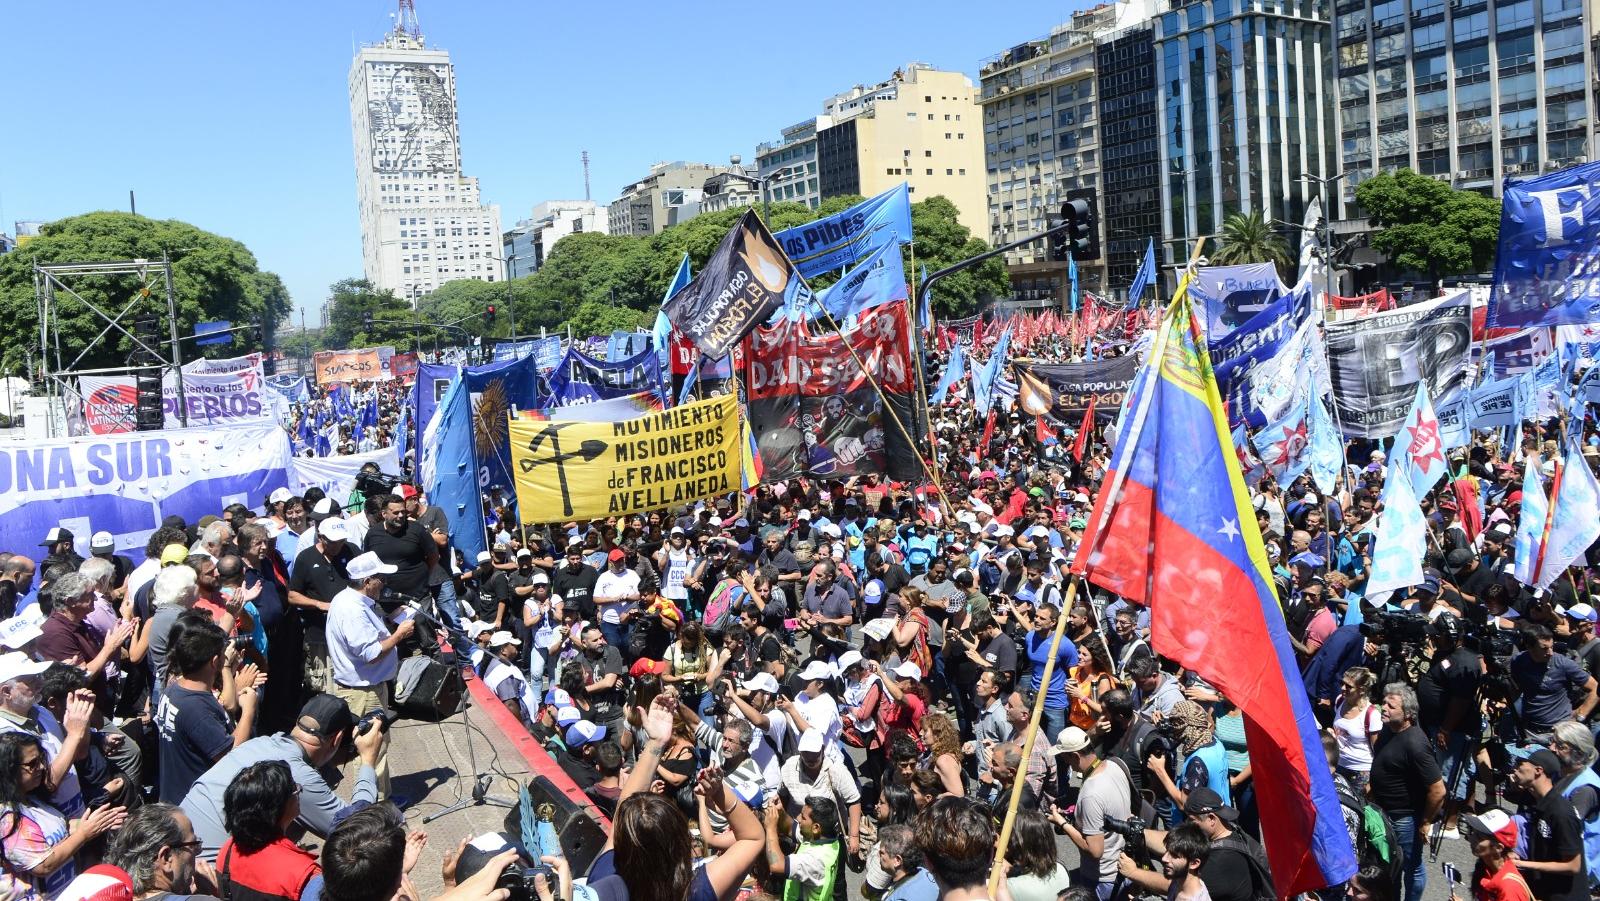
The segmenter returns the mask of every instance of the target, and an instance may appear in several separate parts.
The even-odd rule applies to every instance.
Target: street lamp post
[[[769,185],[771,181],[792,175],[795,167],[787,166],[776,170],[764,176],[752,176],[736,171],[728,171],[728,176],[740,179],[749,184],[755,185],[762,201],[762,218],[770,224],[770,194]],[[737,167],[741,166],[741,157],[733,154],[730,158],[730,166]]]

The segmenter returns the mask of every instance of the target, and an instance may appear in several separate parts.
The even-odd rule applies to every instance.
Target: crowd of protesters
[[[173,895],[378,901],[417,895],[406,874],[422,859],[426,836],[408,830],[390,786],[388,715],[402,658],[441,651],[506,706],[610,824],[610,844],[585,874],[553,858],[539,896],[672,901],[777,897],[790,901],[981,899],[1104,901],[1140,894],[1235,901],[1272,897],[1242,716],[1215,688],[1159,656],[1147,608],[1073,581],[1068,570],[1108,462],[1102,435],[1077,459],[1022,417],[1001,412],[991,438],[969,403],[936,410],[939,483],[907,487],[872,474],[846,481],[791,481],[686,508],[602,521],[523,526],[499,511],[488,550],[468,560],[452,542],[445,516],[412,483],[347,499],[281,491],[191,523],[170,516],[133,566],[105,533],[10,536],[0,577],[0,896],[19,901]],[[1464,516],[1449,482],[1423,499],[1429,534],[1425,581],[1393,596],[1365,597],[1372,525],[1385,472],[1383,449],[1353,444],[1336,493],[1263,477],[1250,489],[1288,627],[1362,870],[1326,896],[1419,901],[1430,838],[1466,839],[1479,863],[1468,884],[1478,899],[1578,901],[1600,882],[1600,788],[1592,723],[1600,652],[1589,567],[1577,567],[1545,592],[1516,583],[1510,568],[1524,464],[1553,456],[1555,432],[1526,422],[1520,448],[1484,436],[1452,461],[1484,506]],[[509,850],[444,857],[445,898],[503,898],[493,882],[519,854]],[[996,892],[986,885],[1007,805],[1019,784],[1021,801]],[[349,790],[336,793],[325,773],[353,764]],[[1031,752],[1023,740],[1034,706],[1043,707]],[[1046,682],[1058,618],[1068,619]]]

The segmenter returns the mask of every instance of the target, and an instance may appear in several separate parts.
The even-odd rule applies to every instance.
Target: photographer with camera
[[[1139,820],[1119,825],[1142,830],[1142,841],[1150,854],[1165,857],[1171,837],[1191,826],[1196,827],[1208,844],[1198,874],[1213,901],[1265,901],[1276,897],[1272,876],[1263,848],[1255,839],[1237,828],[1238,813],[1209,788],[1202,786],[1189,793],[1183,808],[1185,822],[1171,832],[1149,829]],[[1153,894],[1169,894],[1172,877],[1142,868],[1132,856],[1122,855],[1117,865],[1120,875],[1144,891]]]
[[[1135,792],[1126,766],[1118,759],[1105,757],[1104,746],[1078,727],[1069,726],[1062,730],[1053,751],[1072,769],[1082,777],[1082,784],[1069,821],[1060,807],[1052,807],[1049,817],[1079,850],[1080,860],[1073,884],[1095,890],[1100,901],[1109,901],[1118,880],[1118,862],[1127,841],[1126,836],[1113,828],[1117,821],[1125,821],[1132,817]]]
[[[391,706],[391,688],[399,667],[398,645],[415,631],[417,622],[409,618],[402,621],[391,631],[378,603],[389,576],[396,574],[397,567],[382,561],[375,552],[369,551],[350,561],[348,568],[351,585],[334,597],[329,607],[326,631],[335,694],[346,702],[355,716],[360,718],[371,712],[388,710]],[[385,739],[375,764],[379,800],[389,796],[388,766]]]
[[[1416,691],[1419,703],[1419,726],[1434,745],[1440,769],[1447,781],[1443,828],[1454,828],[1460,805],[1467,798],[1470,785],[1470,766],[1482,729],[1478,692],[1484,662],[1478,653],[1462,645],[1464,622],[1452,614],[1442,613],[1426,627],[1432,662],[1417,682]]]
[[[1513,658],[1510,664],[1510,674],[1521,694],[1521,726],[1526,739],[1539,743],[1546,743],[1555,726],[1560,722],[1571,719],[1585,720],[1597,704],[1596,679],[1570,658],[1555,653],[1553,632],[1548,628],[1537,623],[1524,625],[1522,632],[1524,650]],[[1581,702],[1575,707],[1572,700],[1574,693],[1582,697]]]

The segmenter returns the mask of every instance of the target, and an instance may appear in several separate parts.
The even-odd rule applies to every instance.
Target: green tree
[[[583,301],[572,313],[567,321],[574,337],[608,335],[617,330],[628,331],[647,328],[654,318],[654,314],[647,314],[641,311],[596,301]]]
[[[1500,216],[1500,201],[1472,191],[1458,190],[1439,180],[1405,169],[1378,175],[1356,186],[1356,200],[1379,230],[1371,237],[1371,245],[1402,269],[1425,273],[1433,280],[1449,275],[1489,271],[1493,266]]]
[[[420,346],[431,346],[433,331],[423,332],[411,326],[419,322],[408,301],[398,297],[391,290],[374,288],[368,280],[352,278],[334,283],[330,288],[326,326],[322,334],[324,349],[344,349],[391,345],[402,351],[413,350]],[[373,323],[369,331],[365,326],[365,318],[370,315]]]
[[[1209,255],[1210,262],[1219,265],[1235,265],[1257,263],[1273,263],[1284,281],[1292,281],[1295,262],[1284,239],[1274,232],[1260,211],[1229,215],[1223,223],[1220,243],[1216,251]]]
[[[243,244],[177,220],[157,220],[122,212],[93,212],[45,225],[42,234],[12,253],[0,256],[0,365],[12,370],[22,370],[26,359],[37,356],[38,319],[32,265],[143,259],[159,262],[165,254],[171,259],[179,335],[191,335],[196,322],[227,320],[235,325],[264,324],[267,332],[258,340],[250,328],[234,333],[234,343],[216,351],[227,356],[260,349],[271,340],[270,332],[291,312],[291,298],[276,275],[260,270],[256,259]],[[70,295],[57,291],[54,315],[60,338],[62,365],[70,365],[87,349],[76,368],[125,366],[133,342],[115,330],[90,348],[106,322]],[[144,282],[136,276],[70,280],[73,290],[102,310],[114,313],[129,309],[121,324],[130,330],[133,316],[152,313],[163,317],[162,334],[167,334],[165,293],[161,278],[156,278],[147,297],[140,292]],[[198,355],[193,342],[185,341],[181,352],[187,360]]]
[[[987,242],[972,236],[970,230],[958,222],[956,207],[946,198],[937,195],[912,204],[914,263],[919,270],[924,267],[930,273],[989,250]],[[1001,257],[994,257],[975,267],[938,280],[933,291],[933,310],[936,318],[959,318],[973,314],[985,299],[1001,299],[1010,296],[1009,277]],[[911,282],[913,258],[909,253],[905,261],[908,283],[921,285],[920,271],[915,282]]]

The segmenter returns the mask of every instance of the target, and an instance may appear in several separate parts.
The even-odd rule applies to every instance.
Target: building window
[[[930,176],[934,174],[934,170],[930,168],[926,170],[926,174]]]

